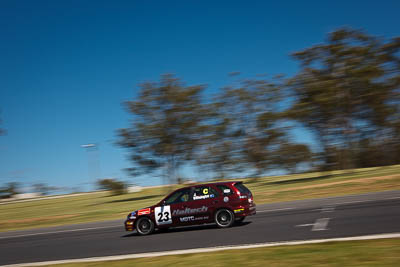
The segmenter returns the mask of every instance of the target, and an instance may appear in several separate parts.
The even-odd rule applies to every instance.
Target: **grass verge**
[[[154,204],[166,195],[168,188],[149,188],[137,193],[133,193],[117,196],[112,196],[107,192],[103,192],[71,197],[5,204],[0,206],[0,231],[23,229],[59,225],[117,219],[125,218],[128,212]],[[325,197],[400,189],[400,165],[393,166],[342,171],[315,173],[311,173],[250,179],[244,181],[253,193],[257,204]]]
[[[237,250],[229,250],[217,252],[178,255],[149,258],[143,258],[124,260],[83,263],[66,264],[56,265],[62,267],[74,267],[117,266],[121,267],[126,266],[207,266],[299,266],[336,266],[340,267],[345,266],[400,266],[400,239],[380,239],[378,240],[335,242],[319,244],[271,247]]]

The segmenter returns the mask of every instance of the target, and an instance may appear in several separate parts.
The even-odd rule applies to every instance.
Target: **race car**
[[[167,196],[155,205],[129,213],[124,224],[126,231],[132,231],[136,230],[139,235],[146,235],[150,234],[156,229],[165,229],[171,227],[212,223],[216,223],[219,228],[226,228],[231,226],[236,222],[241,222],[248,216],[256,214],[256,208],[251,191],[240,181],[228,182],[210,183],[191,186],[178,189]]]

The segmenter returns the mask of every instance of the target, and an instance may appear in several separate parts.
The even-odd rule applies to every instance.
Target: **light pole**
[[[85,149],[87,153],[88,159],[88,168],[89,184],[93,183],[93,186],[96,186],[96,180],[100,178],[100,170],[99,151],[99,147],[97,144],[93,143],[88,143],[90,144],[84,144],[80,146]]]

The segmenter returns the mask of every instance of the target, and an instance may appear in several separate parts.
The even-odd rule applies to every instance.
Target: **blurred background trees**
[[[54,186],[50,186],[45,183],[36,183],[32,185],[33,189],[33,192],[39,193],[41,195],[48,195],[52,192],[58,190],[58,188]]]
[[[160,82],[148,82],[140,85],[140,92],[137,100],[125,102],[128,112],[134,116],[130,128],[121,129],[118,131],[119,139],[118,144],[129,149],[133,166],[127,170],[134,175],[155,172],[168,178],[170,182],[176,182],[179,175],[179,168],[186,163],[194,160],[194,153],[200,142],[202,135],[205,130],[203,123],[206,113],[202,101],[202,93],[205,87],[203,85],[187,86],[177,78],[170,74],[162,76]]]
[[[11,182],[0,188],[0,199],[3,199],[10,198],[18,194],[19,193],[20,185],[19,183],[15,182]]]
[[[387,165],[400,163],[400,62],[399,54],[400,37],[387,41],[369,35],[361,31],[344,28],[330,33],[325,43],[307,48],[292,55],[300,64],[298,72],[292,77],[285,80],[280,76],[273,79],[246,79],[225,87],[218,91],[214,97],[205,98],[205,86],[187,86],[173,75],[163,75],[159,82],[150,82],[140,85],[140,93],[136,100],[127,102],[126,106],[133,119],[130,127],[118,131],[120,145],[128,149],[133,165],[129,170],[135,175],[157,171],[169,178],[171,182],[177,182],[179,167],[189,164],[205,168],[221,178],[242,173],[248,176],[259,177],[273,170],[286,170],[291,173],[312,170],[332,170]],[[315,138],[311,143],[294,142],[292,136],[296,131],[297,122],[311,132]]]
[[[126,193],[127,189],[127,185],[124,182],[116,180],[117,179],[101,179],[97,181],[97,185],[100,190],[105,190],[109,191],[114,195],[120,195]]]
[[[262,176],[268,171],[275,168],[287,168],[286,164],[280,160],[279,156],[283,154],[284,150],[295,144],[290,143],[288,135],[288,127],[285,122],[282,103],[283,98],[282,81],[278,78],[273,81],[262,79],[248,79],[240,82],[236,85],[224,87],[207,109],[209,113],[207,122],[208,136],[204,140],[201,148],[198,163],[210,167],[219,177],[223,177],[227,174],[236,174],[241,172],[256,177]],[[292,163],[297,164],[296,159],[292,158]]]
[[[326,44],[318,45],[293,54],[294,58],[300,62],[300,70],[288,83],[294,98],[294,103],[290,110],[291,118],[299,121],[313,132],[317,138],[321,152],[321,167],[325,169],[343,169],[392,164],[399,163],[399,158],[392,157],[396,152],[396,148],[391,145],[397,143],[399,137],[395,127],[398,122],[400,77],[399,72],[399,38],[386,42],[361,32],[349,29],[341,29],[329,34]],[[368,151],[372,153],[364,155]]]

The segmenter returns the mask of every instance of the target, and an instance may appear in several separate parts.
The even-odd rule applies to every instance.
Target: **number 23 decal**
[[[156,222],[157,225],[166,224],[171,224],[172,222],[170,207],[169,205],[167,206],[157,207],[155,208]]]
[[[158,221],[158,222],[162,222],[169,221],[169,214],[168,212],[164,212],[164,213],[161,212],[156,215],[159,216]]]

